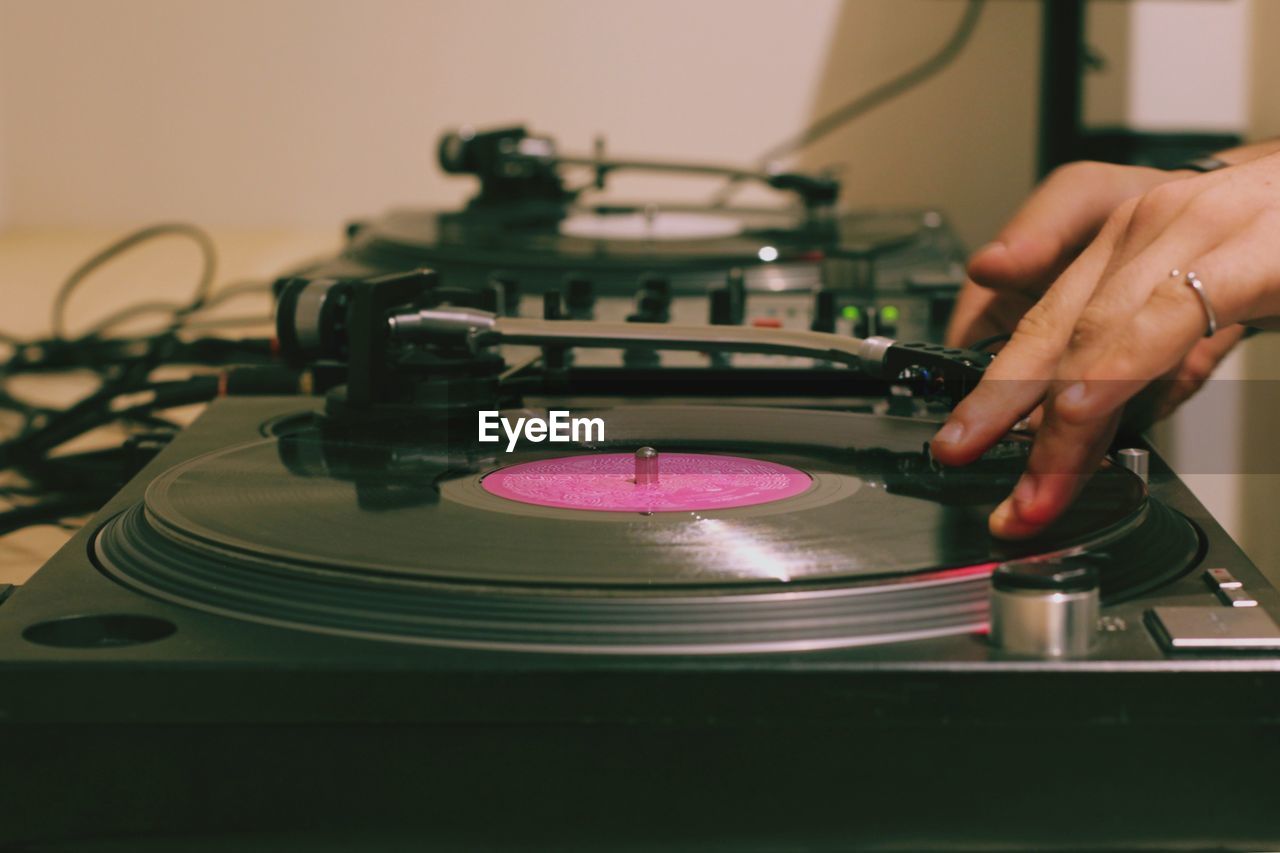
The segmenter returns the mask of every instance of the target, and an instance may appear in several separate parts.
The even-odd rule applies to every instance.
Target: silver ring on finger
[[[1212,337],[1216,332],[1218,328],[1216,313],[1209,299],[1204,283],[1195,272],[1188,272],[1183,276],[1179,269],[1172,269],[1170,275],[1174,278],[1183,277],[1185,284],[1194,292],[1202,306],[1207,321],[1204,337]]]

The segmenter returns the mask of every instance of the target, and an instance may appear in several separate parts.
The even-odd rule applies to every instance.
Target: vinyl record
[[[570,208],[551,215],[521,215],[520,209],[482,212],[443,213],[410,209],[398,210],[360,225],[343,257],[366,268],[389,269],[430,266],[452,285],[481,287],[495,274],[513,276],[528,293],[562,286],[565,274],[584,275],[603,292],[630,296],[641,273],[657,274],[668,281],[674,293],[705,293],[709,286],[722,284],[728,269],[742,269],[749,290],[812,290],[820,281],[819,263],[826,258],[866,260],[913,243],[927,228],[922,212],[852,212],[820,225],[808,224],[790,210],[723,210],[667,205],[660,209],[619,205],[615,206]]]
[[[1078,548],[1123,555],[1104,575],[1104,592],[1113,596],[1132,593],[1186,569],[1199,544],[1191,525],[1148,499],[1142,482],[1124,470],[1104,467],[1071,512],[1041,539],[1013,546],[991,540],[985,515],[1011,487],[1023,465],[1026,445],[1014,440],[968,469],[937,470],[920,450],[936,425],[910,420],[827,412],[719,407],[635,407],[604,411],[608,442],[595,447],[524,445],[513,452],[463,458],[376,437],[335,442],[320,432],[305,432],[218,451],[178,466],[153,481],[143,504],[114,519],[97,538],[96,553],[106,571],[150,593],[206,609],[284,624],[403,640],[520,650],[643,653],[755,651],[838,646],[972,630],[985,620],[985,576],[995,562],[1013,556]],[[669,460],[674,502],[626,504],[632,485],[614,464],[644,444]]]

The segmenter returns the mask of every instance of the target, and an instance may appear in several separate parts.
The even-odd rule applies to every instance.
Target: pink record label
[[[667,512],[713,510],[758,505],[799,495],[811,487],[812,477],[797,469],[766,461],[730,456],[688,453],[661,453],[657,483],[636,484],[636,462],[633,453],[617,453],[574,456],[520,463],[494,472],[483,478],[482,487],[491,494],[529,504],[570,509],[619,512]]]

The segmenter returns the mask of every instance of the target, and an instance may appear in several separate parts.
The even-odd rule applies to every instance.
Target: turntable
[[[450,287],[474,291],[474,305],[509,314],[540,315],[546,293],[564,291],[566,314],[609,321],[668,319],[676,323],[750,324],[939,341],[963,275],[963,248],[937,210],[839,210],[839,183],[830,177],[791,172],[757,172],[714,164],[607,157],[600,141],[590,156],[560,153],[553,139],[516,126],[483,131],[465,129],[442,136],[437,159],[443,172],[479,179],[479,190],[462,211],[399,210],[348,226],[348,241],[340,255],[296,270],[293,275],[317,279],[357,279],[424,266],[436,270]],[[757,183],[772,189],[780,204],[764,208],[593,200],[611,175],[626,171],[723,178]],[[573,169],[587,173],[590,179],[568,186]]]
[[[1039,539],[1014,545],[989,538],[984,518],[1021,472],[1027,442],[1013,435],[970,469],[939,469],[923,449],[944,407],[969,389],[991,357],[934,345],[782,329],[525,318],[448,303],[433,272],[357,280],[295,278],[280,295],[280,343],[295,360],[343,365],[349,381],[322,400],[287,397],[219,401],[177,439],[0,610],[8,809],[5,839],[56,842],[124,837],[165,850],[214,834],[230,847],[373,848],[428,842],[445,847],[804,849],[1266,849],[1280,838],[1271,789],[1280,707],[1280,597],[1157,456],[1138,445],[1104,465],[1073,510]],[[625,381],[638,369],[579,364],[572,353],[611,348],[808,358],[812,367],[660,369],[666,402]],[[477,410],[531,418],[562,408],[603,420],[605,431],[557,445],[526,437],[512,451],[477,440]]]

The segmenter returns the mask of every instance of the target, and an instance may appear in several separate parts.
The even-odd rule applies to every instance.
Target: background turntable
[[[480,189],[462,210],[445,212],[405,209],[348,226],[348,242],[337,258],[294,271],[293,277],[352,279],[424,266],[438,271],[448,286],[469,290],[478,306],[526,316],[541,314],[546,293],[560,293],[571,316],[609,321],[670,319],[681,323],[750,324],[940,341],[962,273],[963,250],[937,210],[840,210],[838,181],[830,177],[794,172],[761,171],[705,163],[610,158],[599,143],[591,155],[559,154],[554,140],[517,126],[483,131],[468,129],[444,134],[439,145],[439,165],[446,173],[478,177]],[[595,203],[586,195],[618,172],[711,176],[766,185],[794,205],[748,208],[651,201]],[[574,171],[591,177],[569,186]]]

